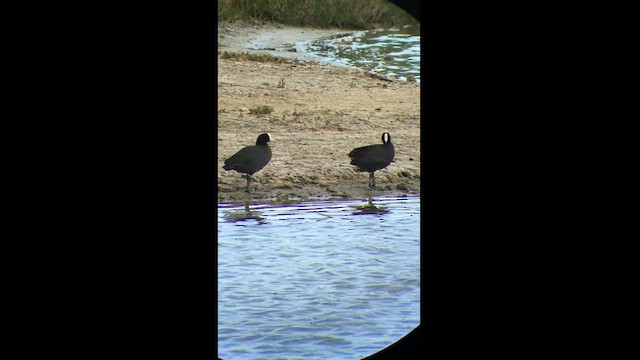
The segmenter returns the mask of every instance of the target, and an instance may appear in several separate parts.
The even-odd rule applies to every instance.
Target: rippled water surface
[[[315,55],[328,62],[344,65],[358,67],[401,80],[413,79],[420,83],[420,28],[416,26],[405,26],[401,28],[378,29],[340,34],[331,38],[305,42],[296,44],[296,51],[309,53]]]
[[[360,359],[381,350],[407,334],[420,323],[420,232],[419,197],[390,197],[360,200],[305,202],[284,207],[265,204],[219,204],[218,215],[218,346],[219,358],[228,359]]]

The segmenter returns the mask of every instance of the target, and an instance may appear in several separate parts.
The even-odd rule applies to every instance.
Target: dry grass
[[[314,61],[305,61],[289,58],[275,56],[268,54],[258,54],[246,52],[238,52],[218,51],[219,58],[224,59],[228,59],[243,60],[259,62],[267,62],[283,64],[319,64]],[[284,80],[283,78],[280,83],[284,88]]]
[[[309,26],[326,27],[365,28],[388,25],[418,24],[415,19],[394,4],[386,0],[252,0],[218,0],[218,20],[223,21],[252,20],[267,21],[296,26]]]

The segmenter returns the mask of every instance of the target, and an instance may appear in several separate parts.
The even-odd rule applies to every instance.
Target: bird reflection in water
[[[265,217],[260,216],[261,212],[256,211],[252,211],[249,206],[249,203],[245,203],[243,210],[237,210],[229,212],[224,215],[224,219],[228,222],[240,222],[250,220],[257,220],[258,224],[262,224],[266,223]]]
[[[378,214],[385,214],[390,212],[387,207],[381,206],[376,206],[373,202],[372,196],[370,194],[368,198],[368,203],[361,206],[356,206],[356,211],[352,212],[353,215]]]

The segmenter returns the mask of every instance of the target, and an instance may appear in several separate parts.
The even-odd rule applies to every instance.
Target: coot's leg
[[[250,174],[246,174],[247,181],[246,192],[249,193],[250,193],[250,189],[249,188],[250,184],[251,176]]]

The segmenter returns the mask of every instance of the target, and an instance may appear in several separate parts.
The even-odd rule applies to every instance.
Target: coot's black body
[[[249,192],[249,186],[251,178],[251,175],[260,170],[269,162],[272,156],[272,152],[267,143],[271,141],[271,137],[268,133],[264,133],[257,138],[256,145],[252,146],[248,146],[242,149],[225,161],[224,170],[234,170],[241,173],[246,174],[247,184],[246,191]]]
[[[394,147],[391,141],[390,134],[386,132],[382,134],[382,140],[383,144],[370,145],[353,149],[348,155],[351,159],[351,165],[357,166],[357,171],[370,173],[369,182],[369,186],[372,190],[376,188],[375,183],[374,172],[386,167],[393,161],[395,152]]]

